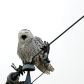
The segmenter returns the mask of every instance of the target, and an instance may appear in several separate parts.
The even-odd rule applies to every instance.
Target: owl
[[[36,56],[35,55],[40,51],[41,51],[41,48],[46,45],[44,43],[41,39],[41,38],[38,37],[33,35],[30,30],[24,29],[20,31],[19,30],[18,37],[18,42],[17,53],[21,60],[22,60],[23,64],[28,63],[26,62],[31,63],[34,65],[42,72],[44,72],[46,70],[45,74],[46,72],[46,74],[50,74],[50,70],[52,73],[54,70],[53,66],[49,63],[44,64],[43,57],[43,51]],[[44,57],[46,58],[47,57],[47,53],[45,53]],[[32,58],[35,56],[35,58],[33,60]],[[47,66],[47,71],[46,69]]]

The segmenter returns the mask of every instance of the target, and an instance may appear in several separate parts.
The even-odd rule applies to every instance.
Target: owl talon
[[[39,49],[41,49],[45,52],[44,53],[48,52],[46,53],[49,54],[50,47],[48,42],[44,41],[44,45],[45,44],[42,48]]]

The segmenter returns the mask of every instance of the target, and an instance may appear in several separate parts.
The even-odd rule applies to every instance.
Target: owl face
[[[19,41],[21,43],[25,43],[25,42],[30,40],[32,37],[33,39],[33,37],[32,33],[28,30],[26,29],[24,29],[20,31],[18,35]]]

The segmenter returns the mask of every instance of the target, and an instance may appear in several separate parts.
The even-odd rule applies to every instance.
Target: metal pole
[[[31,82],[30,71],[29,72],[28,70],[26,79],[24,83],[25,84],[31,84]]]
[[[82,19],[84,18],[84,15],[80,18],[69,27],[63,32],[58,36],[51,42],[48,44],[50,45],[60,37],[70,29],[77,23]],[[37,55],[43,51],[44,50],[40,50],[35,56],[34,55],[32,59],[34,59]]]

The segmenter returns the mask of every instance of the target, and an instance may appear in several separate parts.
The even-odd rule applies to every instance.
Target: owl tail
[[[44,62],[40,61],[40,64],[36,67],[42,72],[44,72],[44,70],[46,74],[50,74],[50,70],[52,73],[54,70],[54,69],[51,64],[47,65],[49,64],[44,65]],[[47,70],[46,71],[46,69],[47,69]]]
[[[47,70],[53,72],[54,70],[53,66],[50,64],[49,63]]]

